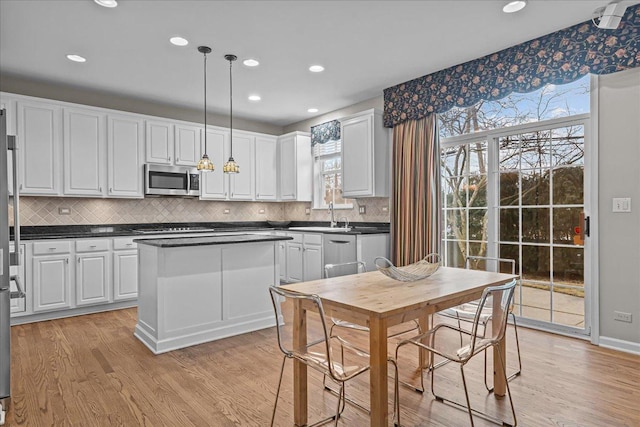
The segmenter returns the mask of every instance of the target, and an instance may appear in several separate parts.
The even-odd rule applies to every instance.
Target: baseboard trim
[[[640,343],[622,340],[608,337],[600,336],[599,339],[599,346],[607,348],[621,351],[638,355],[640,355]]]

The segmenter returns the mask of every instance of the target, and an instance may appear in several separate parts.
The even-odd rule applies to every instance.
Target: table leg
[[[418,350],[419,354],[419,366],[423,369],[428,368],[430,363],[430,352],[427,350],[419,348]],[[431,329],[432,325],[432,315],[424,314],[419,317],[418,321],[421,329],[423,333]]]
[[[296,426],[303,426],[307,424],[307,384],[307,365],[294,359],[293,375],[294,403],[294,421]],[[305,349],[307,344],[307,334],[306,311],[301,305],[301,300],[294,300],[294,305],[293,344],[295,349]]]
[[[387,371],[387,320],[376,317],[371,315],[370,322],[370,397],[371,418],[370,426],[387,427],[388,423],[388,404]]]
[[[504,397],[506,392],[506,378],[500,366],[502,360],[506,364],[506,330],[504,336],[500,343],[500,347],[494,346],[493,349],[494,385],[494,395],[498,398]],[[501,318],[502,312],[499,304],[495,303],[494,302],[492,315],[494,320],[495,319]],[[498,322],[492,322],[493,333],[496,334],[499,330],[501,326]]]

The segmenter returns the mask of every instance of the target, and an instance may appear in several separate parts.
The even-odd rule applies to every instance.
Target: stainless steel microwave
[[[145,179],[145,195],[165,195],[188,196],[200,196],[200,172],[195,168],[146,164],[144,169]]]

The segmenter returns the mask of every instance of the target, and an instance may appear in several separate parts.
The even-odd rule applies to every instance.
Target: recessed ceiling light
[[[250,58],[243,61],[243,64],[246,66],[251,67],[255,67],[259,65],[259,61],[258,61],[255,59]]]
[[[177,36],[173,37],[171,37],[170,40],[171,43],[177,46],[184,46],[188,45],[189,42],[185,38]]]
[[[83,63],[86,62],[86,58],[83,57],[79,55],[73,54],[69,54],[65,56],[67,57],[67,59],[71,60],[71,61]]]
[[[316,108],[309,108],[307,111],[310,113],[314,113],[318,112],[318,109]]]
[[[313,65],[309,67],[309,70],[316,73],[324,71],[324,67],[320,65]]]
[[[101,6],[111,8],[115,8],[118,4],[116,0],[94,0],[94,2]]]
[[[515,1],[511,1],[504,6],[503,8],[503,12],[508,13],[512,13],[517,12],[521,10],[527,5],[527,1],[525,0],[519,0]]]
[[[258,95],[251,95],[247,98],[251,101],[260,101],[261,99],[262,98]]]

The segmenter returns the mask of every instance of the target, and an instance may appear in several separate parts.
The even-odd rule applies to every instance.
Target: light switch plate
[[[612,212],[631,212],[631,198],[613,198],[613,201]]]
[[[359,206],[359,214],[366,214],[366,206]]]
[[[70,215],[70,208],[66,207],[59,207],[58,211],[59,213],[59,215]]]
[[[223,213],[226,214],[230,214],[230,209],[224,209]]]
[[[265,209],[259,209],[258,213],[261,214],[265,214]]]

